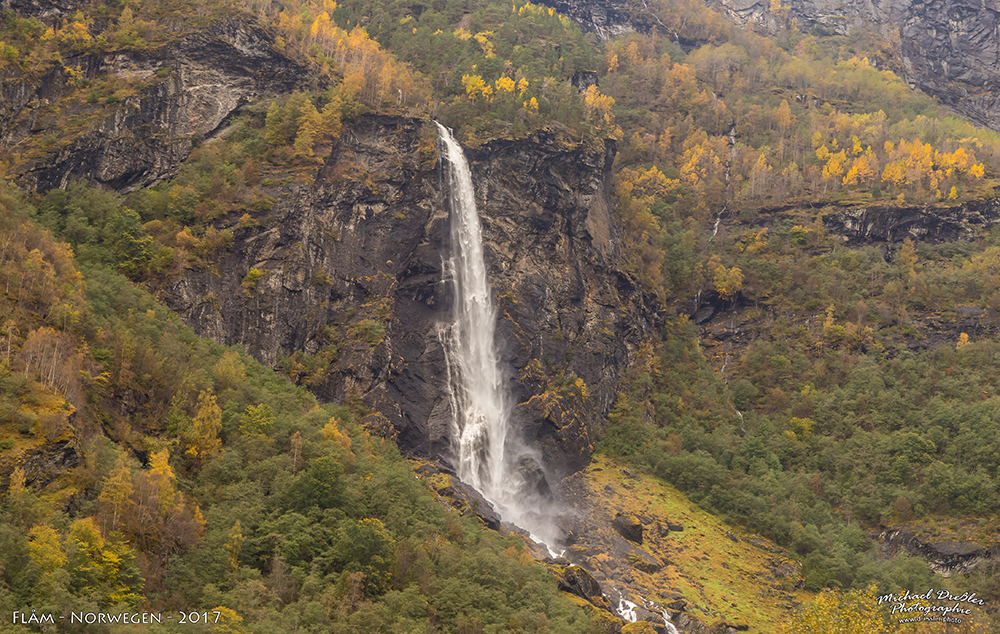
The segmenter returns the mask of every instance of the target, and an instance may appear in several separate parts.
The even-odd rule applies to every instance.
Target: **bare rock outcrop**
[[[1000,202],[996,199],[985,199],[944,207],[916,206],[894,206],[874,205],[848,208],[822,217],[827,230],[841,237],[849,244],[896,243],[908,239],[931,243],[963,241],[967,242],[976,239],[982,231],[1000,223]]]
[[[880,550],[884,557],[894,556],[899,550],[904,550],[911,555],[923,558],[934,572],[946,577],[956,574],[968,574],[977,564],[986,559],[996,558],[996,552],[977,543],[969,541],[931,541],[921,537],[904,528],[887,528],[877,535]]]
[[[603,40],[608,39],[634,31],[647,31],[654,21],[644,3],[632,2],[625,0],[542,0],[542,4],[549,6],[578,23],[586,31],[593,33]]]
[[[264,93],[291,89],[306,77],[305,68],[275,51],[271,32],[240,19],[225,19],[180,40],[154,49],[83,55],[68,60],[42,75],[9,75],[0,82],[0,146],[18,154],[13,166],[18,184],[28,190],[42,191],[65,186],[71,178],[82,178],[123,192],[153,184],[172,175],[199,140],[210,138],[238,108]],[[79,101],[66,68],[77,68],[89,78],[108,75],[133,88],[126,97],[92,103]]]

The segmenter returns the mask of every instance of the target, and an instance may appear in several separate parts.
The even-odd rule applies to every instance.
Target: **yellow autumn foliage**
[[[858,590],[842,593],[828,589],[819,594],[813,602],[806,605],[777,629],[778,634],[876,634],[888,634],[896,631],[890,623],[887,611],[878,604],[875,585],[863,590]]]

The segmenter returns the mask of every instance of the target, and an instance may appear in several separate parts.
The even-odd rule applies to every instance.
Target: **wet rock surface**
[[[424,463],[414,469],[419,479],[424,480],[428,487],[438,495],[440,500],[445,506],[453,509],[464,515],[475,515],[488,528],[495,531],[506,531],[511,532],[500,516],[489,501],[484,498],[477,490],[460,480],[449,468],[439,463]]]

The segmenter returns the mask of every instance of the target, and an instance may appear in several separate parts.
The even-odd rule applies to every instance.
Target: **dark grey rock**
[[[981,561],[990,556],[990,551],[975,542],[929,542],[918,537],[909,530],[895,528],[885,530],[876,536],[881,545],[880,549],[884,557],[890,557],[902,549],[910,554],[925,559],[933,571],[946,577],[956,574],[966,574]]]
[[[583,30],[596,34],[599,39],[607,39],[635,31],[648,31],[656,20],[646,6],[626,0],[541,0],[542,4],[555,8],[559,12],[569,17],[579,24]]]
[[[825,228],[831,233],[842,236],[848,244],[897,243],[909,239],[932,243],[960,241],[970,241],[978,237],[977,228],[988,228],[1000,223],[1000,199],[985,199],[947,207],[907,207],[873,206],[844,209],[836,213],[823,215]]]
[[[475,515],[489,528],[496,531],[501,530],[502,520],[490,502],[485,499],[475,488],[453,477],[451,485],[439,491],[444,496],[458,502],[465,512],[470,512]]]
[[[626,539],[637,544],[643,544],[643,526],[636,518],[619,514],[612,521],[612,526],[617,533]]]
[[[25,471],[25,484],[34,489],[38,490],[63,475],[67,470],[79,466],[81,461],[76,442],[75,440],[62,440],[52,443],[47,443],[36,449],[29,452],[17,463]]]

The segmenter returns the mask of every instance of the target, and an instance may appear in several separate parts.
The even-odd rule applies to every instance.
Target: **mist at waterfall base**
[[[527,531],[535,541],[545,544],[553,556],[561,537],[553,516],[554,501],[539,467],[540,459],[538,452],[527,446],[511,425],[512,401],[498,357],[495,342],[496,310],[484,260],[481,230],[470,169],[461,147],[446,127],[437,123],[447,163],[446,180],[449,190],[451,226],[451,258],[446,264],[447,275],[454,287],[454,321],[443,333],[453,416],[451,439],[458,477],[481,493],[494,507],[504,521]]]

